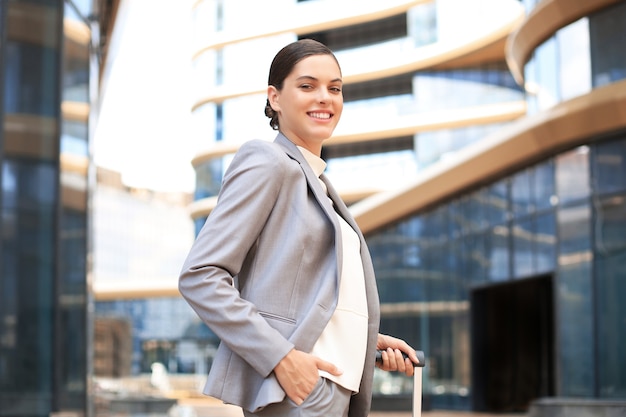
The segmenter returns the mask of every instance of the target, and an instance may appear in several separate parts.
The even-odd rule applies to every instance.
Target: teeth
[[[332,116],[328,113],[312,113],[314,112],[310,113],[310,116],[316,118],[324,119],[328,119]]]

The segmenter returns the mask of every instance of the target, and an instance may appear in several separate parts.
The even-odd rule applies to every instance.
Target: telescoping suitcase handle
[[[414,378],[412,402],[412,417],[421,417],[422,393],[422,369],[425,365],[425,356],[423,351],[416,351],[417,356],[419,363],[413,363],[414,369]],[[378,350],[376,353],[376,362],[382,362],[382,352]],[[403,352],[403,358],[408,358],[408,356]]]

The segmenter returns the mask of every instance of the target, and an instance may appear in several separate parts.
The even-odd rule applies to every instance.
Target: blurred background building
[[[125,186],[119,173],[98,166],[96,187],[93,199],[93,224],[95,317],[95,338],[103,344],[94,346],[95,376],[135,375],[150,372],[152,363],[157,362],[165,364],[171,372],[183,372],[182,363],[172,353],[174,346],[172,342],[182,339],[188,326],[195,327],[198,320],[195,313],[170,289],[177,286],[177,280],[180,269],[194,238],[193,227],[187,207],[191,201],[190,193],[159,192]],[[122,355],[129,358],[106,370],[98,365],[100,358],[108,358],[108,347],[119,343],[131,350],[116,349],[113,355]],[[104,363],[116,363],[104,359]]]
[[[535,409],[552,416],[551,407],[571,407],[570,416],[590,405],[607,408],[626,401],[626,309],[619,300],[626,291],[626,112],[626,2],[618,0],[484,0],[292,1],[198,0],[188,7],[192,26],[191,137],[196,184],[192,204],[184,194],[158,192],[125,185],[114,171],[96,170],[90,151],[99,107],[100,80],[114,26],[128,23],[117,15],[118,1],[0,0],[0,165],[2,223],[0,227],[0,416],[45,416],[56,412],[93,413],[93,377],[141,377],[160,362],[170,374],[192,375],[191,391],[208,370],[217,341],[180,298],[176,286],[178,261],[213,208],[225,168],[241,143],[254,138],[272,140],[275,135],[263,113],[267,72],[273,55],[288,42],[309,36],[334,49],[343,69],[345,110],[335,136],[324,147],[327,173],[351,208],[368,241],[377,273],[383,313],[381,331],[399,336],[426,352],[424,395],[429,408],[499,412]],[[410,380],[401,376],[376,372],[374,408],[409,408]]]
[[[100,1],[101,22],[91,19],[94,6],[91,1],[21,1],[1,0],[0,5],[0,237],[0,416],[46,416],[55,411],[74,411],[84,414],[87,409],[89,392],[91,337],[89,306],[89,264],[91,260],[89,226],[91,175],[89,151],[99,74],[99,54],[113,23],[113,1]]]

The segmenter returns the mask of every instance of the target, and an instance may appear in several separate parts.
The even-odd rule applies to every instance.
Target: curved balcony
[[[386,224],[432,205],[466,189],[479,184],[486,178],[493,178],[513,167],[518,167],[549,156],[562,149],[571,148],[588,141],[592,137],[600,137],[603,133],[626,128],[626,80],[593,90],[589,94],[559,104],[546,112],[522,119],[449,159],[424,171],[418,180],[398,191],[379,194],[359,202],[351,207],[351,211],[363,232],[367,233]]]
[[[312,2],[303,2],[294,4],[290,7],[272,8],[263,7],[264,15],[258,15],[255,10],[254,17],[255,22],[271,22],[271,24],[242,25],[235,31],[223,31],[211,34],[211,40],[198,49],[194,55],[194,59],[203,54],[207,50],[218,49],[233,43],[287,33],[293,33],[298,35],[337,28],[376,20],[403,13],[415,6],[433,1],[434,0],[388,0],[384,2],[359,2],[357,8],[355,2],[339,2],[331,0],[320,0]],[[203,1],[194,4],[194,8],[201,8]]]
[[[467,33],[471,35],[446,39],[421,47],[412,47],[413,41],[407,38],[372,46],[336,53],[337,57],[341,64],[344,84],[362,82],[400,75],[430,68],[448,68],[452,65],[462,65],[496,55],[499,48],[524,19],[524,12],[519,3],[512,1],[498,2],[498,9],[492,10],[497,19],[486,19],[490,24],[481,25],[477,28],[474,21],[465,22],[469,28],[459,28],[459,33]],[[192,111],[208,103],[221,103],[230,99],[257,94],[265,94],[267,85],[248,86],[244,85],[223,85],[211,87],[211,92],[193,104]]]
[[[524,66],[536,48],[561,28],[595,11],[606,7],[611,4],[617,3],[621,0],[588,0],[582,1],[560,0],[543,0],[535,7],[524,22],[508,39],[506,49],[506,56],[507,62],[516,80],[522,86],[524,82]]]

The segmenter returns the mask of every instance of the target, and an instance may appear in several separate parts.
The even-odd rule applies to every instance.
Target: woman
[[[333,53],[321,43],[311,40],[302,40],[285,46],[275,57],[270,68],[265,112],[273,129],[279,132],[274,142],[255,140],[245,143],[236,154],[225,175],[217,204],[198,236],[183,267],[179,283],[180,292],[203,320],[221,340],[204,392],[229,403],[241,406],[246,416],[367,416],[370,408],[372,379],[376,349],[383,350],[381,368],[413,374],[411,361],[418,362],[414,350],[402,340],[378,334],[379,304],[372,263],[363,237],[350,213],[324,175],[325,162],[319,158],[323,142],[331,136],[340,118],[343,106],[341,69]]]

